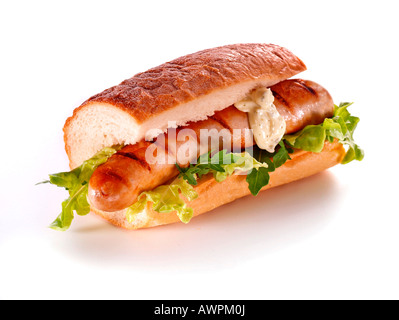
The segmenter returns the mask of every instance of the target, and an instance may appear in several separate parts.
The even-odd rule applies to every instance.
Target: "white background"
[[[96,1],[2,1],[0,5],[1,174],[0,253],[0,299],[343,299],[399,299],[399,282],[398,151],[397,140],[398,116],[398,29],[396,1]],[[69,231],[62,233],[46,228],[59,214],[61,201],[66,197],[65,192],[49,185],[33,186],[51,173],[67,170],[68,164],[64,150],[62,129],[65,119],[87,98],[139,72],[185,54],[211,47],[240,42],[258,42],[275,43],[289,48],[307,64],[308,70],[299,76],[316,81],[328,88],[335,101],[354,101],[351,111],[361,119],[355,138],[367,153],[364,161],[339,166],[310,178],[232,203],[195,219],[189,225],[177,224],[147,230],[131,231],[120,230],[94,216],[77,217]]]

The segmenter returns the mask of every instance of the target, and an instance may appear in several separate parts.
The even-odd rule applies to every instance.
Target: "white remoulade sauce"
[[[272,153],[274,152],[275,148],[281,140],[286,130],[286,124],[283,118],[279,113],[273,103],[274,101],[274,97],[270,89],[262,87],[252,91],[252,92],[248,94],[246,98],[234,104],[237,109],[243,112],[247,112],[250,126],[253,131],[255,141],[258,147]]]

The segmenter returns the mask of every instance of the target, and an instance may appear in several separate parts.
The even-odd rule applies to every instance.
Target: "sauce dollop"
[[[286,124],[283,118],[279,113],[273,103],[274,101],[274,97],[270,89],[263,87],[256,89],[249,93],[246,98],[234,104],[236,108],[243,112],[247,112],[250,126],[253,131],[255,141],[258,147],[272,153],[275,151],[275,148],[281,140],[286,130]]]

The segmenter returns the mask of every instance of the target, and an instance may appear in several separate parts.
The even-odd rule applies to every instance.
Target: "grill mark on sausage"
[[[141,166],[149,171],[151,171],[151,167],[150,166],[146,161],[139,158],[133,153],[131,152],[118,152],[117,154],[121,156],[129,158],[138,162]]]
[[[271,90],[274,97],[276,99],[282,104],[289,108],[292,108],[292,106],[277,92],[273,90]]]
[[[233,132],[233,128],[232,128],[222,119],[218,117],[212,116],[210,118],[215,121],[219,123],[222,126],[227,129],[232,133]]]
[[[307,85],[306,84],[303,80],[297,79],[293,80],[300,85],[313,95],[317,96],[317,94],[315,90],[309,86]]]
[[[111,170],[109,170],[105,171],[105,173],[106,175],[116,179],[116,180],[120,181],[124,181],[125,179],[121,176],[117,174]]]

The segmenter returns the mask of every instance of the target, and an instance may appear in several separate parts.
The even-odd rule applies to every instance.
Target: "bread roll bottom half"
[[[260,191],[262,191],[285,184],[310,176],[327,169],[341,162],[345,154],[345,150],[342,144],[338,142],[328,142],[326,141],[322,152],[318,153],[314,153],[301,150],[296,150],[290,155],[291,159],[271,173],[269,184]],[[186,201],[187,205],[193,209],[193,217],[197,216],[215,209],[245,196],[251,196],[246,179],[246,175],[232,175],[222,182],[218,182],[211,176],[205,176],[198,181],[198,185],[194,187],[199,197],[192,201]],[[91,211],[100,216],[114,225],[127,229],[136,229],[153,227],[178,222],[180,222],[179,218],[175,212],[163,213],[158,213],[152,209],[152,203],[148,202],[145,210],[139,214],[133,222],[129,223],[126,217],[126,210],[111,212],[100,211],[91,205]]]

